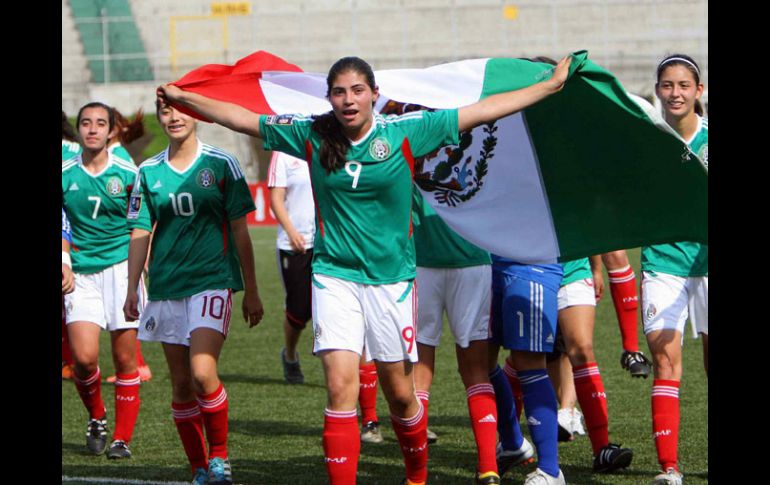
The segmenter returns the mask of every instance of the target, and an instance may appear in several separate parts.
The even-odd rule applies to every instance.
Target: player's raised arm
[[[172,84],[165,84],[157,88],[156,93],[162,105],[171,104],[179,105],[190,109],[216,123],[238,132],[255,137],[262,137],[259,128],[259,120],[261,115],[250,111],[236,104],[217,100],[195,93],[183,90]]]
[[[481,124],[491,122],[519,111],[528,107],[561,90],[567,79],[571,62],[571,56],[566,56],[557,63],[551,78],[521,89],[493,95],[470,105],[458,109],[458,124],[460,132],[471,129]]]

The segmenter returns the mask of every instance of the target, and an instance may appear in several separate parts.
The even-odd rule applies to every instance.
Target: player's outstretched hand
[[[251,290],[253,291],[246,290],[243,300],[242,305],[244,320],[249,323],[249,329],[259,324],[263,317],[264,311],[262,303],[259,294],[257,290]]]
[[[554,85],[556,92],[562,89],[567,79],[569,73],[569,69],[572,59],[572,55],[567,55],[559,61],[554,69],[553,75],[550,80]]]
[[[169,83],[159,86],[156,90],[156,94],[161,104],[161,106],[165,106],[179,99],[180,95],[184,92],[181,89],[174,85]]]

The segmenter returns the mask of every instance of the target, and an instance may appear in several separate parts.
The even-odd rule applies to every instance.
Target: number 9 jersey
[[[71,224],[73,250],[72,251],[73,272],[80,274],[94,274],[128,258],[129,231],[125,219],[129,196],[138,170],[134,164],[110,154],[105,168],[98,174],[89,173],[83,165],[81,156],[78,155],[62,164],[62,187],[63,205]]]
[[[235,291],[243,289],[239,260],[232,239],[229,221],[243,217],[256,208],[237,158],[198,140],[198,151],[195,159],[183,172],[176,169],[168,162],[168,148],[141,164],[129,203],[128,217],[129,227],[151,231],[156,223],[150,255],[148,293],[150,301],[180,299],[207,290],[231,288]]]

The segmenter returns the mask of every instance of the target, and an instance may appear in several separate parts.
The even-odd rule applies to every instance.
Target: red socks
[[[672,467],[678,470],[677,461],[678,434],[680,417],[679,394],[680,381],[655,379],[653,383],[651,403],[652,403],[652,415],[653,433],[659,462],[662,470]]]
[[[73,363],[69,342],[68,332],[67,328],[65,315],[63,309],[62,316],[62,332],[61,353],[62,365],[72,365]]]
[[[492,385],[487,383],[470,386],[466,390],[468,407],[473,431],[477,447],[478,461],[477,470],[480,474],[492,471],[498,472],[496,461],[497,423],[497,411],[494,391]]]
[[[358,460],[360,453],[360,440],[358,432],[357,414],[356,410],[342,412],[332,411],[326,408],[324,423],[323,440],[324,458],[330,485],[348,485],[355,484]]]
[[[419,399],[420,407],[416,415],[410,418],[401,418],[391,415],[391,421],[403,453],[406,470],[406,476],[409,481],[419,483],[424,483],[427,479],[427,463],[428,455],[427,432],[427,414]]]
[[[598,453],[601,449],[609,444],[608,427],[608,417],[606,396],[600,373],[596,362],[591,362],[573,368],[574,383],[579,403],[582,410],[594,455]]]
[[[172,410],[173,418],[185,452],[191,465],[193,474],[197,468],[202,468],[207,469],[207,464],[206,447],[203,430],[203,419],[197,401],[193,401],[185,403],[176,403],[172,402]]]
[[[523,411],[523,394],[517,373],[510,360],[510,356],[506,358],[503,370],[508,380],[512,390],[516,408],[516,419],[519,420]]]
[[[147,365],[143,357],[141,350],[140,340],[137,338],[136,343],[136,347],[135,351],[137,366],[139,367]]]
[[[115,389],[115,427],[113,435],[113,440],[121,440],[127,443],[131,441],[132,435],[137,418],[141,401],[139,395],[140,379],[138,370],[130,374],[116,374]]]
[[[221,382],[214,393],[198,395],[198,404],[202,415],[209,447],[209,458],[219,457],[224,459],[228,457],[227,448],[228,418],[228,405],[227,394]]]
[[[97,367],[93,374],[82,380],[76,374],[73,378],[78,392],[83,403],[88,411],[90,419],[103,419],[105,416],[105,408],[101,394],[101,378],[100,369]]]
[[[608,271],[611,293],[622,337],[622,344],[625,351],[635,352],[639,351],[637,334],[638,320],[637,310],[638,308],[638,300],[635,274],[631,266]]]
[[[377,371],[374,363],[368,364],[359,364],[359,378],[360,382],[359,397],[359,403],[361,410],[361,419],[363,425],[371,421],[377,422],[378,420],[376,409],[377,393]]]

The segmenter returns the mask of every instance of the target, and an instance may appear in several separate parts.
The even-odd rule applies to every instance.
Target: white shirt
[[[305,240],[305,249],[313,248],[315,229],[315,211],[308,164],[306,161],[274,150],[268,173],[268,187],[286,187],[285,206],[292,224]],[[284,250],[293,250],[284,227],[279,224],[277,238],[277,248]]]

